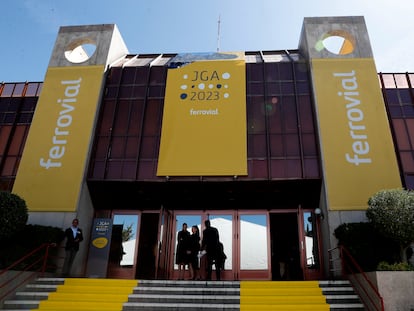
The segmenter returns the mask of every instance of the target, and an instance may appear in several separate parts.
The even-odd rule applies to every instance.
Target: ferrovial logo
[[[63,98],[57,99],[56,103],[61,106],[56,122],[56,126],[52,138],[51,137],[52,146],[49,150],[48,157],[40,158],[39,165],[45,169],[61,167],[62,165],[62,161],[66,151],[66,147],[70,133],[69,128],[72,124],[73,120],[72,112],[75,110],[75,106],[80,89],[82,80],[82,78],[78,78],[77,80],[62,80],[60,84],[65,86],[64,94]]]
[[[324,34],[318,42],[316,43],[315,48],[317,51],[321,51],[324,49],[336,55],[346,55],[351,53],[355,50],[356,42],[355,37],[346,31],[342,30],[333,30]]]
[[[334,77],[341,80],[340,82],[341,88],[337,93],[346,109],[346,119],[348,124],[349,134],[352,140],[351,151],[345,154],[346,161],[357,166],[361,164],[370,164],[372,160],[369,155],[370,149],[370,145],[368,140],[367,129],[364,120],[363,102],[361,103],[359,91],[359,87],[355,70],[348,72],[337,72],[333,73]]]

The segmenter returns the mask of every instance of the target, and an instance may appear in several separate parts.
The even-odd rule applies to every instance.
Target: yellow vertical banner
[[[92,140],[92,133],[98,106],[103,78],[104,66],[66,67],[52,67],[48,69],[40,97],[38,102],[14,185],[13,192],[24,198],[30,211],[72,211],[76,210],[88,158],[90,145]]]
[[[373,59],[312,59],[312,69],[318,119],[328,202],[331,210],[363,210],[367,208],[367,201],[373,194],[382,189],[401,187],[400,175],[389,125]]]
[[[239,53],[216,54],[214,60],[198,60],[181,63],[174,68],[169,68],[167,78],[157,176],[201,176],[224,175],[247,175],[247,160],[245,66],[244,55]]]

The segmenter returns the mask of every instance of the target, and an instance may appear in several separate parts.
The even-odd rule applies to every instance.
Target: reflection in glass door
[[[320,252],[318,242],[318,235],[317,222],[318,220],[314,212],[310,211],[303,211],[302,216],[303,214],[302,226],[301,230],[303,247],[302,253],[303,253],[303,261],[304,276],[306,280],[310,280],[317,279],[321,278]]]
[[[177,260],[176,261],[177,252],[178,238],[178,232],[182,230],[183,223],[186,223],[188,227],[187,230],[191,235],[191,226],[197,226],[199,230],[201,239],[201,225],[202,219],[201,215],[187,214],[176,214],[175,217],[175,242],[173,243],[174,247],[174,260],[173,279],[182,278],[179,274]],[[185,266],[185,271],[183,276],[185,280],[186,279],[190,278],[189,266]]]
[[[118,213],[113,215],[113,224],[110,251],[107,277],[120,278],[124,278],[131,279],[135,278],[135,266],[137,243],[137,239],[139,220],[139,215],[133,214],[126,214]]]
[[[243,279],[270,279],[269,264],[269,237],[267,221],[267,214],[241,214],[239,224],[239,256],[240,278]]]
[[[218,229],[220,241],[222,242],[224,252],[227,258],[225,261],[224,268],[221,273],[221,280],[234,279],[233,270],[233,245],[234,241],[233,226],[233,214],[221,214],[207,214],[207,219],[209,219],[212,227],[214,227]],[[215,270],[212,274],[213,280],[215,276]],[[205,228],[203,223],[203,229]],[[215,268],[213,265],[213,271]]]

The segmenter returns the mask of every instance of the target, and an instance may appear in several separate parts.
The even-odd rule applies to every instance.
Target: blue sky
[[[414,1],[404,0],[387,1],[383,0],[312,0],[283,1],[273,0],[211,0],[207,1],[191,0],[119,0],[115,1],[103,0],[2,0],[2,17],[0,21],[1,33],[0,81],[11,82],[34,81],[43,81],[57,34],[60,26],[96,24],[117,24],[130,53],[157,53],[208,52],[215,51],[219,45],[221,51],[246,51],[292,49],[297,48],[304,17],[361,15],[365,17],[377,67],[377,72],[414,72],[414,42],[412,34],[414,30]],[[218,21],[221,15],[220,39],[218,44]]]

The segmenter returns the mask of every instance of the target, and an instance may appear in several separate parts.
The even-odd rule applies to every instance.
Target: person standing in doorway
[[[216,262],[219,246],[219,233],[217,228],[211,226],[210,220],[205,220],[205,228],[203,231],[202,245],[202,249],[206,251],[207,261],[207,280],[211,280],[212,272],[212,265]],[[221,280],[221,276],[220,274],[221,270],[216,263],[215,267],[216,269],[216,280]]]
[[[178,269],[179,273],[178,278],[180,280],[184,280],[185,268],[189,263],[190,253],[189,244],[190,234],[187,229],[187,224],[183,222],[182,229],[182,230],[178,232],[177,240],[176,257],[176,264],[178,265]]]
[[[66,254],[62,270],[62,275],[66,277],[70,275],[73,263],[76,255],[79,249],[79,244],[83,241],[83,237],[82,230],[78,227],[79,221],[76,217],[72,222],[72,226],[65,230],[65,235],[66,241],[65,250]]]
[[[190,241],[189,246],[191,252],[190,257],[189,263],[190,275],[190,279],[195,280],[199,278],[199,261],[198,254],[200,250],[200,238],[199,229],[197,225],[193,225],[191,229],[192,233],[190,237]]]

